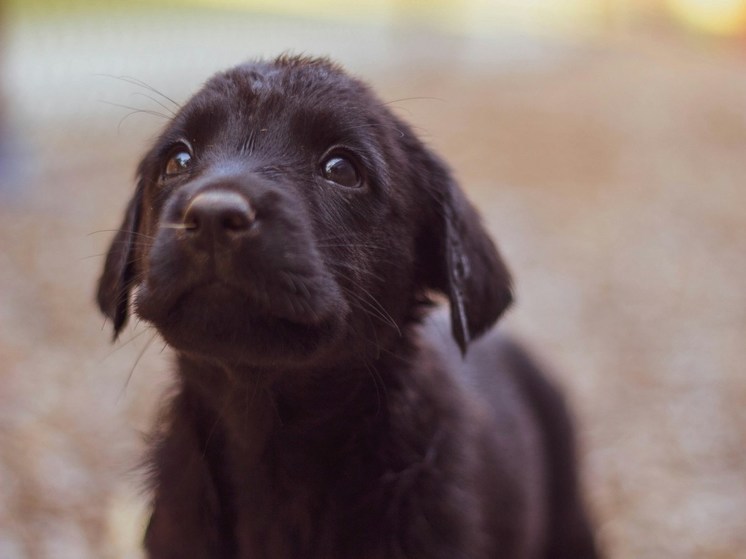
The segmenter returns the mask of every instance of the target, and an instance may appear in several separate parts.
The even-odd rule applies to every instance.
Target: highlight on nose
[[[234,191],[214,189],[199,193],[189,204],[184,214],[183,223],[186,230],[192,234],[201,236],[210,235],[216,238],[236,236],[246,232],[252,227],[255,220],[255,212],[247,198]]]

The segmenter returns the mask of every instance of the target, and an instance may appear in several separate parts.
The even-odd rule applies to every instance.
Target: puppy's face
[[[494,321],[510,299],[507,274],[468,204],[459,195],[446,170],[364,86],[324,60],[282,58],[273,62],[244,65],[212,78],[179,112],[140,164],[138,189],[111,250],[99,288],[99,303],[119,331],[126,318],[132,288],[136,313],[159,329],[166,341],[180,352],[225,362],[267,366],[340,362],[388,347],[410,320],[427,289],[438,289],[450,296],[461,323],[462,346]],[[487,314],[473,318],[470,297],[500,298]],[[473,279],[491,273],[498,288],[474,285]]]

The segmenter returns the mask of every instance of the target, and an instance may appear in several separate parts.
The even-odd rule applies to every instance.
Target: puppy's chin
[[[343,336],[346,312],[334,304],[325,313],[305,313],[298,305],[278,308],[276,314],[263,309],[249,296],[228,285],[213,283],[192,288],[174,297],[149,290],[146,285],[140,286],[135,301],[135,308],[138,315],[155,326],[166,342],[179,353],[225,364],[262,367],[287,367],[321,360],[338,347]],[[288,312],[287,308],[294,308],[295,312]]]

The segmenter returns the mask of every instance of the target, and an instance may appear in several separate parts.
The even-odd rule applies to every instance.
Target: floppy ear
[[[451,176],[446,166],[431,154],[426,153],[425,164],[427,168],[424,178],[428,183],[423,186],[429,190],[435,207],[431,213],[424,234],[430,247],[425,252],[425,257],[431,261],[424,263],[426,285],[447,295],[450,302],[452,334],[464,355],[469,343],[478,337],[493,325],[513,300],[511,277],[495,246],[483,226],[479,215]]]
[[[98,283],[97,300],[100,309],[106,317],[112,320],[115,340],[126,323],[129,312],[129,297],[134,277],[135,238],[139,227],[142,192],[142,184],[140,183],[133,197],[129,202],[124,219],[109,248],[103,271]]]

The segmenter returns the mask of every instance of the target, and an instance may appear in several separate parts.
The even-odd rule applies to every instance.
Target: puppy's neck
[[[333,368],[313,370],[276,370],[209,364],[179,355],[179,369],[182,397],[185,404],[194,409],[194,416],[201,418],[200,423],[210,425],[212,432],[204,434],[205,444],[219,431],[234,445],[243,448],[248,452],[261,454],[268,444],[279,439],[302,441],[301,447],[310,449],[315,445],[326,446],[332,442],[341,443],[344,438],[354,436],[360,426],[383,420],[386,414],[387,395],[398,386],[397,375],[391,371],[401,371],[406,360],[401,357],[402,353],[383,355],[378,362],[348,364]]]

